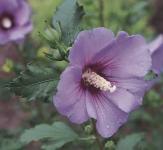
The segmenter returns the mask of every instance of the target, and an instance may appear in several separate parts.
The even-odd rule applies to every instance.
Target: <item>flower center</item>
[[[102,91],[108,91],[112,93],[113,92],[116,90],[116,86],[111,84],[112,83],[108,81],[96,73],[92,71],[90,70],[92,69],[88,69],[83,73],[82,78],[84,81],[86,85],[90,85],[96,88],[101,90]]]
[[[13,15],[6,12],[5,12],[1,14],[0,17],[0,28],[3,30],[8,30],[14,27],[14,19]]]
[[[2,17],[1,24],[4,29],[10,29],[12,26],[12,20],[10,18],[6,17],[4,17],[3,19]]]

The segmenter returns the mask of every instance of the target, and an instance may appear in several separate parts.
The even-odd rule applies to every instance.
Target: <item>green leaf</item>
[[[52,144],[44,145],[42,147],[47,150],[51,150],[53,146],[53,150],[55,150],[57,148],[61,147],[65,144],[69,142],[71,142],[78,139],[79,138],[77,134],[68,126],[62,122],[56,122],[51,125],[43,124],[39,125],[34,128],[26,130],[22,135],[21,137],[21,141],[25,143],[28,143],[32,141],[36,141],[44,139],[48,139],[53,142]]]
[[[84,14],[84,11],[82,5],[81,7],[77,1],[78,0],[64,0],[62,4],[61,5],[57,10],[53,18],[53,27],[54,25],[55,29],[59,22],[61,28],[62,36],[62,40],[65,44],[69,46],[74,40],[80,30],[80,25],[79,25]]]
[[[3,150],[21,150],[22,148],[22,144],[18,141],[14,139],[4,138],[5,139],[1,139],[0,144],[0,149]]]
[[[144,138],[144,134],[142,133],[136,133],[129,135],[122,139],[118,142],[116,150],[134,150],[135,146]]]
[[[63,146],[70,141],[66,142],[67,141],[58,141],[58,142],[51,144],[44,145],[43,144],[42,149],[47,150],[55,150]]]
[[[0,99],[3,100],[8,100],[12,95],[12,93],[11,93],[9,88],[5,86],[10,82],[10,78],[9,80],[2,80],[1,78],[0,83]]]
[[[11,91],[15,93],[16,95],[21,96],[24,98],[27,98],[29,101],[34,100],[41,99],[46,100],[50,99],[54,92],[57,84],[58,79],[58,75],[56,71],[54,69],[46,67],[41,64],[30,64],[26,67],[28,68],[24,71],[16,78],[11,82],[10,83],[9,87]]]

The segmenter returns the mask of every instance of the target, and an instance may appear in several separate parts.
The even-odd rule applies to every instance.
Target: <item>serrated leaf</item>
[[[9,87],[11,91],[15,93],[16,95],[21,96],[24,98],[27,98],[29,101],[34,100],[41,99],[46,100],[50,98],[53,94],[55,90],[57,84],[58,78],[58,76],[55,70],[51,68],[47,68],[46,66],[36,64],[36,65],[31,64],[29,65],[28,65],[26,70],[24,71],[16,78],[11,82],[10,83]]]
[[[62,34],[62,41],[68,46],[72,43],[80,30],[80,25],[79,25],[82,18],[84,14],[84,11],[82,5],[81,7],[77,1],[78,0],[64,0],[62,4],[59,7],[55,13],[54,18],[53,16],[53,21],[52,23],[55,28],[58,24],[59,23],[61,28]]]
[[[61,147],[65,144],[67,143],[75,140],[78,139],[78,135],[68,126],[62,122],[56,122],[51,125],[45,124],[43,124],[39,125],[34,128],[26,130],[22,135],[21,137],[21,141],[27,143],[31,142],[32,141],[36,141],[45,139],[49,139],[50,141],[54,141],[54,144],[53,142],[51,146],[49,143],[49,146],[45,145],[42,147],[47,150],[47,149],[50,150],[52,147],[53,145],[53,150],[55,150],[57,148]]]
[[[143,133],[136,133],[129,135],[122,139],[118,142],[116,150],[134,150],[135,146],[143,139],[144,135]]]

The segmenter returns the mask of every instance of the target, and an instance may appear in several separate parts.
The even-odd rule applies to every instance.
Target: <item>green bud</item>
[[[60,33],[56,30],[50,27],[48,27],[45,31],[45,37],[47,40],[48,41],[52,42],[59,41],[61,38],[61,33]]]
[[[107,141],[105,144],[105,149],[111,150],[115,150],[115,146],[116,147],[113,141]]]
[[[86,125],[84,129],[85,133],[90,134],[92,133],[93,129],[92,125]]]

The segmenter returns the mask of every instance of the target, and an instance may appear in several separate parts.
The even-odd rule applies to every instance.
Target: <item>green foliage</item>
[[[49,68],[41,64],[29,64],[28,66],[27,64],[27,68],[25,71],[21,72],[19,76],[14,79],[10,83],[9,87],[11,91],[15,93],[16,95],[21,96],[24,98],[27,98],[28,101],[40,99],[47,100],[51,99],[51,97],[55,91],[58,79],[58,75],[56,71],[52,68]]]
[[[2,138],[0,141],[0,150],[21,150],[22,148],[22,144],[14,139],[6,138]]]
[[[5,100],[9,99],[12,95],[9,88],[8,89],[7,85],[10,81],[10,79],[6,80],[2,80],[1,78],[0,83],[0,96],[1,100]]]
[[[116,150],[134,150],[134,149],[139,142],[144,138],[144,134],[140,133],[135,133],[130,135],[129,135],[122,139],[121,138],[119,142],[118,142]]]
[[[59,23],[61,27],[62,35],[62,40],[65,44],[69,46],[74,40],[80,30],[80,25],[79,25],[84,14],[83,7],[78,4],[77,0],[64,0],[61,6],[59,6],[53,18],[53,25],[55,29],[58,23]]]
[[[81,0],[81,1],[85,7],[86,15],[84,22],[84,24],[85,28],[92,27],[97,27],[101,26],[100,17],[99,12],[102,11],[103,12],[104,22],[104,26],[109,28],[115,32],[116,33],[120,30],[126,31],[130,33],[131,34],[136,34],[140,33],[147,36],[148,38],[152,36],[153,34],[151,28],[148,23],[149,17],[151,12],[150,9],[150,1],[144,0],[136,0],[138,1],[132,0],[103,0],[104,9],[102,10],[100,9],[99,0],[95,0],[92,4],[92,0]]]
[[[43,32],[44,31],[46,26],[47,26],[47,22],[49,24],[53,15],[54,11],[54,10],[56,7],[61,1],[62,0],[29,0],[30,3],[32,7],[33,11],[33,15],[32,15],[33,17],[34,29],[32,33],[33,40],[34,39],[40,40],[39,39],[38,33],[40,32]]]
[[[55,122],[51,125],[43,124],[38,125],[34,128],[26,130],[22,135],[21,137],[21,141],[25,143],[28,143],[32,141],[36,141],[46,139],[50,139],[51,143],[43,145],[42,148],[48,150],[54,150],[61,147],[67,143],[71,142],[78,139],[79,137],[71,128],[62,122]]]
[[[151,107],[155,107],[156,108],[162,105],[163,105],[163,100],[162,102],[161,95],[159,93],[154,90],[150,90],[152,91],[149,91],[146,97],[147,97],[146,101],[145,102],[146,105]]]

